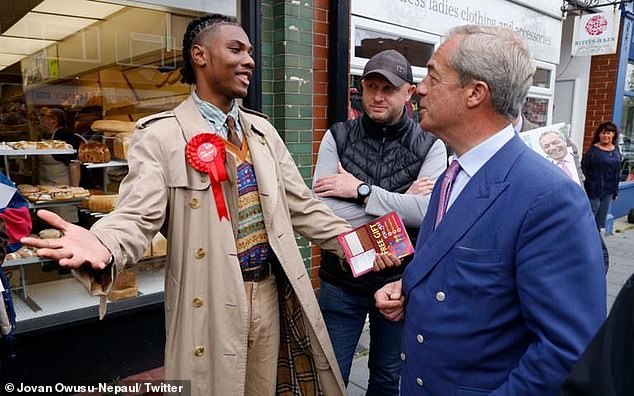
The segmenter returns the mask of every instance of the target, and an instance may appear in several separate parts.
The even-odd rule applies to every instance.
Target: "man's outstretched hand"
[[[56,214],[46,210],[39,210],[37,213],[38,217],[63,233],[62,238],[46,239],[42,239],[27,237],[21,239],[21,243],[37,248],[37,253],[39,256],[57,260],[62,267],[78,268],[84,265],[88,264],[94,269],[104,269],[111,255],[110,251],[103,245],[93,232],[82,227],[69,223]]]

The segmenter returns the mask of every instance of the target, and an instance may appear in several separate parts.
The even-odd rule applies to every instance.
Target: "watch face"
[[[368,196],[370,193],[370,186],[367,184],[363,183],[359,185],[357,189],[358,194],[362,196]]]

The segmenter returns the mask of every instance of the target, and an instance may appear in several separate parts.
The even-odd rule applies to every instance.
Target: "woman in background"
[[[611,122],[605,122],[598,126],[593,136],[592,144],[587,152],[583,155],[582,162],[582,169],[586,178],[584,184],[585,189],[588,196],[598,229],[603,232],[605,225],[610,202],[617,197],[622,157],[620,152],[616,144],[618,141],[618,131],[616,125]]]
[[[79,186],[81,170],[79,161],[76,161],[78,154],[57,154],[55,155],[45,155],[39,156],[39,183],[46,185],[60,185]],[[63,109],[55,108],[42,108],[41,115],[41,121],[43,125],[48,131],[49,135],[43,137],[54,140],[61,140],[72,145],[72,146],[77,151],[81,142],[80,137],[75,134],[66,127],[66,115]],[[51,210],[57,213],[66,220],[73,223],[78,222],[77,208],[72,206],[53,208]]]

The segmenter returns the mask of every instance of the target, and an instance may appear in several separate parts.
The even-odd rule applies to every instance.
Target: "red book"
[[[347,233],[342,234],[337,237],[340,244],[351,267],[354,277],[358,277],[373,270],[374,260],[376,253],[385,253],[390,252],[400,258],[413,253],[414,249],[401,219],[396,212],[391,212],[385,215],[358,227]]]

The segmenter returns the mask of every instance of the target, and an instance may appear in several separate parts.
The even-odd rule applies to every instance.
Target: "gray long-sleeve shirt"
[[[352,226],[357,226],[368,222],[379,216],[384,215],[395,210],[403,220],[406,226],[419,227],[426,212],[429,202],[430,194],[423,197],[416,195],[398,193],[388,191],[378,186],[373,185],[371,193],[365,205],[330,197],[322,199],[337,215],[349,221]],[[335,141],[329,129],[325,135],[320,145],[312,184],[319,178],[337,173],[337,166],[339,159]],[[427,177],[433,180],[437,179],[447,167],[447,155],[446,148],[439,138],[431,147],[421,167],[418,178]]]

